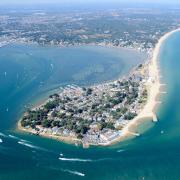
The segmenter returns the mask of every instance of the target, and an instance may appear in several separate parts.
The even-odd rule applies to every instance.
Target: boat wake
[[[116,151],[119,153],[126,151],[122,149],[121,149]]]
[[[8,137],[6,135],[0,132],[0,136],[3,137]]]
[[[20,139],[20,138],[10,134],[8,136],[13,139],[18,140],[21,142],[27,143],[31,143],[31,142],[24,139]]]
[[[52,166],[48,167],[50,166],[46,167],[49,168],[53,170],[65,172],[71,174],[79,176],[85,176],[85,174],[81,172],[75,170],[65,169],[62,168],[60,169],[56,167],[50,167]],[[40,165],[38,164],[37,164],[38,166]]]
[[[32,142],[22,139],[20,139],[21,142],[30,143]]]
[[[94,161],[90,159],[86,159],[72,158],[65,158],[59,157],[59,160],[64,161],[70,161],[74,162],[72,161],[77,162],[90,162]]]
[[[112,160],[112,158],[105,158],[93,160],[91,159],[87,159],[73,158],[69,158],[59,157],[59,160],[64,161],[77,162],[98,162],[103,161]]]
[[[8,136],[13,139],[19,140],[19,138],[13,135],[9,134]]]
[[[113,160],[113,158],[104,158],[100,159],[94,160],[94,162],[98,162],[103,161]]]
[[[80,176],[85,176],[85,174],[84,173],[72,170],[65,169],[61,169],[61,171],[70,173],[71,174],[77,175]]]
[[[18,144],[20,144],[27,147],[34,149],[41,150],[46,150],[38,146],[33,145],[25,141],[18,141]]]

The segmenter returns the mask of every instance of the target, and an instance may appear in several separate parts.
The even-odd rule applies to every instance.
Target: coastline
[[[152,57],[148,65],[149,73],[149,79],[147,83],[148,95],[147,103],[144,106],[140,113],[123,128],[122,131],[121,135],[112,141],[106,144],[97,144],[100,146],[108,146],[125,140],[133,136],[139,136],[139,134],[132,132],[137,126],[139,122],[144,121],[147,119],[151,119],[155,122],[158,120],[156,116],[155,107],[160,103],[157,99],[157,98],[161,92],[160,89],[161,87],[159,69],[158,63],[160,50],[162,45],[167,38],[174,33],[178,31],[180,31],[180,27],[179,29],[174,30],[165,34],[165,35],[160,38],[154,49]],[[53,135],[54,134],[43,133],[37,135],[39,135],[45,137],[54,139],[68,143],[81,143],[83,142],[75,137],[66,136],[68,137]],[[33,134],[33,130],[31,129],[27,129],[22,127],[19,120],[17,127],[18,130]],[[88,147],[90,145],[96,145],[94,144],[84,144],[83,143],[84,147]],[[45,102],[43,103],[34,107],[35,108],[37,108],[43,105]]]
[[[77,144],[81,143],[82,145],[82,141],[81,140],[76,138],[76,137],[65,136],[61,136],[45,133],[41,134],[43,133],[39,134],[38,134],[39,136],[52,139],[56,140],[70,144]],[[22,132],[28,133],[33,135],[37,135],[37,134],[33,133],[33,129],[27,129],[21,126],[20,121],[21,123],[20,119],[17,124],[17,126],[16,130]]]
[[[134,133],[129,129],[135,129],[138,124],[138,122],[144,120],[148,119],[152,119],[154,122],[158,121],[155,110],[156,108],[161,102],[157,100],[157,97],[160,95],[161,91],[160,89],[162,85],[160,81],[160,76],[158,63],[159,59],[159,55],[161,48],[162,45],[166,39],[174,33],[180,31],[180,28],[179,27],[178,29],[168,32],[163,36],[160,38],[154,49],[153,54],[151,60],[149,64],[149,72],[150,76],[149,77],[150,81],[148,83],[147,81],[148,93],[148,99],[146,104],[140,113],[129,123],[125,126],[122,132],[121,137],[115,142],[119,142],[122,141],[128,137],[130,136],[128,135]],[[140,135],[135,133],[136,136]]]

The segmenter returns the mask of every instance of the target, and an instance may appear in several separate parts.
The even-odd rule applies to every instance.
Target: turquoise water
[[[33,102],[43,97],[47,97],[51,90],[58,89],[69,84],[86,85],[102,82],[114,79],[125,74],[134,66],[141,62],[145,59],[145,55],[134,51],[100,47],[92,47],[94,46],[67,48],[43,47],[32,45],[27,46],[23,45],[10,45],[0,49],[0,121],[1,123],[0,130],[12,128],[12,124],[15,125],[15,122],[21,115],[25,105],[28,106]]]
[[[95,164],[99,165],[109,159],[107,151],[102,152],[99,148],[92,148],[85,150],[81,147],[77,147],[73,145],[64,144],[56,141],[17,132],[14,130],[17,121],[21,116],[26,106],[31,106],[31,104],[47,97],[54,89],[59,90],[59,88],[69,84],[88,85],[98,83],[115,79],[128,73],[132,68],[146,59],[146,55],[132,50],[117,49],[111,48],[87,46],[85,47],[61,48],[49,47],[41,47],[33,45],[19,45],[15,44],[0,48],[0,137],[3,141],[0,145],[0,180],[12,179],[20,180],[29,179],[33,180],[40,179],[74,179],[84,177],[90,177],[94,175],[94,170],[90,167]],[[68,162],[59,160],[60,153],[64,153],[64,157],[75,158],[73,162]],[[85,161],[92,158],[96,161],[89,160]]]
[[[20,114],[16,112],[21,112],[25,104],[32,101],[32,99],[36,99],[38,94],[45,93],[53,88],[70,82],[82,84],[88,81],[90,84],[112,79],[127,72],[136,61],[133,53],[133,61],[127,60],[116,61],[121,57],[121,53],[118,54],[114,49],[92,49],[89,47],[74,50],[79,51],[77,56],[83,52],[85,52],[83,60],[91,61],[85,58],[89,58],[93,54],[94,62],[76,69],[71,66],[73,60],[82,61],[74,55],[70,62],[66,65],[70,68],[67,73],[70,78],[64,81],[60,80],[58,81],[60,65],[56,65],[57,69],[57,74],[49,68],[49,60],[53,61],[53,65],[58,58],[48,57],[49,53],[59,56],[59,58],[63,57],[62,52],[58,55],[56,50],[41,49],[36,51],[37,47],[30,51],[29,47],[7,47],[0,50],[0,62],[5,60],[7,56],[11,59],[5,63],[0,63],[1,73],[2,77],[7,62],[7,67],[12,69],[6,74],[12,73],[13,80],[9,80],[12,84],[2,84],[1,92],[0,113],[1,131],[6,135],[13,134],[20,139],[9,137],[1,137],[4,142],[0,144],[0,179],[5,180],[17,180],[32,179],[37,180],[42,179],[46,180],[51,179],[56,180],[63,179],[78,179],[97,180],[101,179],[106,180],[139,180],[143,179],[154,180],[162,180],[166,179],[171,180],[177,180],[180,176],[180,95],[179,97],[180,87],[179,73],[180,65],[180,33],[176,33],[167,39],[161,49],[160,58],[160,64],[162,76],[161,82],[166,84],[165,89],[167,93],[158,98],[163,101],[157,111],[159,122],[154,124],[148,122],[145,126],[154,126],[138,138],[117,144],[111,147],[92,147],[88,149],[66,144],[52,140],[20,133],[14,133],[12,124],[15,124],[17,118]],[[17,81],[22,88],[18,89],[14,87],[16,77],[12,72],[22,72],[21,81]],[[34,54],[34,58],[25,59],[23,53],[30,52]],[[28,70],[28,78],[23,74],[22,61]],[[108,64],[104,67],[104,72],[100,66],[104,63],[105,57]],[[21,139],[28,140],[23,145],[17,143]],[[93,66],[95,62],[99,62],[95,66],[96,71],[92,72],[94,68],[88,68],[92,65]],[[97,79],[96,72],[102,74],[101,79]],[[44,82],[44,87],[39,87],[39,80]],[[41,54],[47,52],[44,56],[37,58],[38,53]],[[66,49],[63,49],[72,55],[74,49],[70,51]],[[1,77],[0,82],[5,82],[4,78]],[[9,53],[9,50],[13,51],[13,48],[16,53]],[[117,65],[119,65],[118,71],[115,71]],[[110,61],[115,65],[109,66]],[[54,82],[53,76],[56,77],[56,82]],[[14,63],[15,59],[17,59],[18,63]],[[5,111],[8,105],[9,111]],[[61,153],[64,157],[59,158]],[[63,68],[61,70],[67,71],[67,69]],[[129,67],[125,64],[131,64]],[[140,129],[144,129],[144,125]]]

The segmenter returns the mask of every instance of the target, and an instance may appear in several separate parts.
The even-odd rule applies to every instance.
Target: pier
[[[129,134],[131,134],[135,136],[140,136],[140,134],[139,133],[131,132],[129,130]]]
[[[163,94],[167,94],[167,92],[166,91],[162,91],[159,93]]]
[[[162,104],[162,101],[156,101],[157,104]]]
[[[166,84],[162,84],[164,83],[160,84],[160,86],[166,86]]]
[[[157,116],[154,112],[152,118],[153,116],[153,122],[157,122],[158,120]]]

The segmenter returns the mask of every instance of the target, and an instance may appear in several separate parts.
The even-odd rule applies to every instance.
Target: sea
[[[151,119],[144,122],[135,130],[142,135],[108,147],[92,147],[85,149],[81,146],[64,143],[51,139],[41,137],[17,131],[16,126],[18,121],[22,116],[26,109],[41,101],[45,100],[51,93],[56,92],[69,85],[73,84],[81,86],[87,86],[110,81],[127,75],[133,68],[147,59],[147,55],[134,50],[126,49],[91,46],[62,48],[54,47],[43,47],[35,45],[15,44],[10,45],[0,48],[0,154],[0,180],[61,180],[77,180],[81,179],[90,180],[149,180],[177,180],[180,175],[180,74],[180,32],[177,32],[172,35],[163,43],[159,56],[159,64],[161,76],[162,89],[163,93],[158,98],[161,103],[157,108],[157,114],[159,121],[154,124]]]

